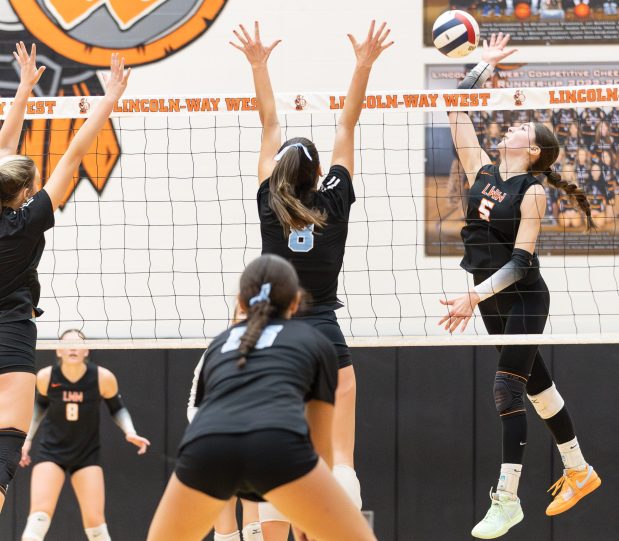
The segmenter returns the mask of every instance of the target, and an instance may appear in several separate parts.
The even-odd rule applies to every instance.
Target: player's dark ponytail
[[[34,162],[31,158],[24,156],[16,155],[6,157],[0,160],[0,207],[3,207],[15,199],[24,188],[30,188],[34,180],[36,173],[36,167]]]
[[[543,124],[535,122],[535,140],[540,149],[540,154],[537,160],[531,167],[531,173],[536,174],[543,173],[546,177],[548,184],[566,193],[571,200],[579,206],[580,210],[586,215],[587,231],[594,230],[595,226],[591,216],[590,205],[585,193],[577,184],[567,182],[562,178],[560,174],[550,168],[555,162],[559,154],[559,144],[557,139],[553,132]]]
[[[315,145],[309,140],[305,138],[293,138],[286,142],[279,150],[277,163],[271,175],[269,183],[270,197],[269,205],[284,228],[284,232],[287,236],[291,229],[300,230],[312,224],[322,228],[326,223],[326,215],[318,209],[312,207],[312,200],[317,184],[319,168],[319,157]],[[293,147],[286,151],[281,152],[288,147]]]
[[[275,317],[280,317],[284,315],[299,292],[299,284],[296,272],[292,265],[282,258],[275,255],[263,255],[249,264],[241,276],[240,285],[240,298],[243,305],[247,307],[246,330],[240,340],[238,367],[244,367],[249,355],[255,346],[269,320]]]

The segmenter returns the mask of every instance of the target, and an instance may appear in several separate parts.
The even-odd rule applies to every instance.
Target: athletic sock
[[[503,463],[501,466],[500,474],[497,486],[497,492],[508,494],[513,499],[517,499],[517,492],[522,470],[522,464]]]
[[[263,541],[263,537],[260,522],[253,522],[248,524],[244,527],[242,531],[243,536],[243,541]]]
[[[85,529],[85,531],[88,541],[111,541],[106,524],[101,525],[93,528],[89,528]]]
[[[241,536],[239,531],[237,530],[238,531],[228,534],[222,534],[215,532],[214,537],[214,541],[241,541]]]
[[[583,455],[576,437],[573,438],[573,439],[565,443],[559,444],[557,446],[561,456],[565,469],[575,469],[581,471],[585,470],[587,466],[587,463]]]

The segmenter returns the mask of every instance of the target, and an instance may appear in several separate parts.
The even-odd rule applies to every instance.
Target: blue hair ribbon
[[[263,302],[270,302],[271,283],[264,283],[261,287],[259,294],[253,297],[249,301],[249,306],[251,307],[258,303]]]

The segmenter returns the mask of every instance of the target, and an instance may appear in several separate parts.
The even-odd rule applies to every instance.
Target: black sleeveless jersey
[[[308,427],[305,415],[305,404],[312,399],[334,404],[338,377],[337,355],[331,342],[320,332],[303,322],[276,318],[269,321],[253,349],[248,356],[245,367],[238,367],[240,340],[246,330],[246,323],[240,323],[224,332],[214,339],[205,354],[201,373],[203,398],[198,411],[183,437],[181,447],[198,438],[210,434],[239,434],[268,429],[281,429],[304,435],[308,435]]]
[[[42,256],[45,245],[44,232],[54,226],[54,215],[52,203],[46,191],[41,189],[34,197],[29,200],[17,211],[6,207],[0,209],[0,323],[30,319],[34,308],[37,317],[43,313],[37,306],[40,295],[40,286],[38,281],[37,268]]]
[[[100,405],[101,397],[99,387],[98,366],[87,362],[87,369],[83,376],[77,381],[72,384],[63,374],[59,364],[53,365],[47,395],[49,403],[46,415],[42,423],[40,438],[41,450],[57,459],[59,463],[75,463],[88,456],[100,447],[99,425],[100,421]]]
[[[521,219],[520,206],[524,195],[531,186],[541,182],[530,174],[524,174],[513,177],[504,182],[500,176],[498,165],[487,165],[480,168],[474,183],[469,190],[466,218],[466,224],[460,233],[464,244],[465,254],[461,262],[463,268],[481,278],[487,278],[503,266],[511,259]],[[532,283],[539,278],[539,262],[535,253],[531,268],[525,279],[526,283]]]
[[[283,228],[269,205],[270,194],[268,178],[260,185],[257,196],[258,212],[261,226],[262,254],[276,254],[289,261],[297,272],[301,285],[310,296],[309,311],[314,307],[340,308],[342,304],[337,297],[338,278],[343,262],[348,229],[350,209],[355,200],[354,190],[349,172],[342,166],[336,165],[331,167],[320,188],[314,195],[314,206],[327,214],[327,223],[324,228],[315,229],[313,225],[301,231],[292,231],[286,236]]]

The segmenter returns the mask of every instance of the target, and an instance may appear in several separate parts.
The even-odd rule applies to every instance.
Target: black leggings
[[[544,280],[540,279],[531,286],[514,285],[480,303],[479,308],[485,326],[489,334],[542,334],[549,314],[549,292]],[[538,394],[552,385],[552,379],[540,353],[537,345],[506,345],[508,346],[496,346],[500,353],[498,366],[501,370],[515,373],[527,379],[527,394],[532,395]]]
[[[480,303],[479,309],[486,328],[489,334],[542,334],[549,314],[550,295],[545,281],[541,278],[533,284],[529,285],[516,284]],[[551,387],[553,381],[540,353],[537,345],[506,345],[497,347],[499,354],[498,372],[510,373],[526,381],[526,394],[536,395]],[[522,411],[500,417],[503,427],[503,463],[522,463],[527,434],[526,412]],[[561,411],[551,418],[546,420],[546,424],[553,434],[557,443],[569,442],[574,436],[573,424],[565,406]],[[480,277],[475,277],[475,284],[484,280]]]

